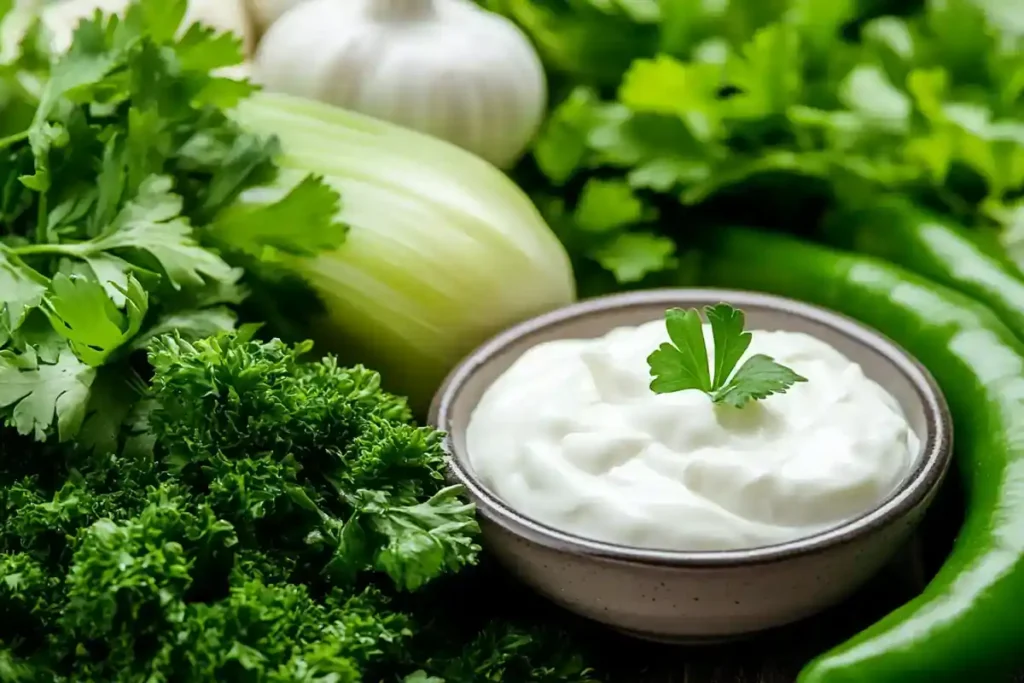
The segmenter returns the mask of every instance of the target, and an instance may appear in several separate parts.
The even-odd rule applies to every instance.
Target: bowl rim
[[[515,535],[557,551],[621,562],[680,567],[714,567],[765,564],[800,555],[812,554],[849,542],[896,521],[923,502],[939,486],[950,466],[953,440],[953,423],[946,400],[928,369],[885,335],[847,316],[819,306],[776,295],[737,289],[699,288],[657,288],[600,296],[580,301],[521,322],[496,335],[465,357],[448,375],[434,396],[429,413],[429,423],[445,433],[443,441],[449,477],[463,486],[483,516]],[[544,330],[580,318],[598,316],[613,310],[642,306],[702,306],[724,300],[740,308],[751,306],[795,315],[829,327],[878,353],[909,381],[924,409],[926,428],[917,465],[890,496],[864,514],[823,531],[783,543],[744,549],[695,551],[645,548],[592,539],[555,528],[516,510],[483,484],[467,464],[468,454],[456,453],[450,433],[451,413],[462,389],[469,379],[513,343]]]

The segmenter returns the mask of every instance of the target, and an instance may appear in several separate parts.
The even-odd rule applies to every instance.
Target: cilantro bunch
[[[103,451],[115,450],[122,439],[122,424],[144,392],[147,369],[140,353],[156,335],[172,330],[196,339],[235,326],[236,308],[253,292],[269,292],[258,303],[272,313],[275,287],[284,279],[263,256],[266,249],[305,255],[341,244],[346,229],[333,222],[340,198],[316,178],[308,178],[280,201],[229,219],[220,217],[242,191],[274,175],[277,141],[244,131],[226,112],[254,90],[252,85],[217,74],[242,60],[240,39],[195,24],[177,38],[186,0],[138,0],[120,18],[100,14],[80,24],[66,54],[47,55],[45,30],[37,23],[24,38],[16,59],[0,67],[0,332],[0,421],[38,440],[73,441]]]
[[[818,224],[831,209],[868,204],[882,194],[900,194],[968,225],[988,229],[1020,263],[1024,236],[1024,26],[1017,4],[984,0],[727,0],[720,2],[658,2],[654,0],[481,0],[517,21],[535,40],[553,79],[556,103],[530,155],[515,172],[571,252],[584,289],[601,291],[642,281],[653,284],[680,264],[675,244],[700,238],[692,227],[744,222],[791,231]],[[609,46],[602,59],[592,58],[587,45]]]

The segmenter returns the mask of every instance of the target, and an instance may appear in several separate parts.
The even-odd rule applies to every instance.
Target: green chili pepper
[[[1024,659],[1024,345],[984,304],[881,260],[832,250],[769,233],[725,229],[703,257],[702,284],[767,291],[813,302],[843,312],[883,332],[921,360],[933,373],[946,395],[955,421],[959,468],[966,485],[966,518],[947,561],[921,595],[842,645],[811,662],[800,674],[798,683],[996,683]]]
[[[975,240],[961,227],[921,209],[904,199],[886,198],[866,208],[837,214],[829,223],[827,231],[830,242],[860,253],[867,253],[897,264],[964,293],[988,306],[1010,327],[1019,338],[1024,339],[1024,279],[1018,269]]]

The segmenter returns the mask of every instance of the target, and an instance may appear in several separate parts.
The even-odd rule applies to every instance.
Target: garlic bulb
[[[507,168],[522,154],[542,120],[546,98],[546,83],[540,60],[524,34],[508,20],[464,0],[306,0],[274,22],[257,47],[252,77],[269,90],[320,100],[445,139],[479,155],[499,167]]]
[[[287,11],[306,0],[246,0],[249,14],[258,32],[262,34]]]
[[[15,12],[22,14],[14,21],[24,25],[19,31],[26,29],[35,13],[39,13],[43,23],[51,34],[51,48],[57,52],[63,52],[70,46],[75,28],[84,19],[88,19],[98,10],[107,14],[122,14],[133,0],[59,0],[55,2],[42,3],[29,0],[18,5]],[[181,30],[197,22],[221,31],[231,31],[241,37],[246,54],[250,56],[255,45],[255,38],[243,0],[189,0]]]

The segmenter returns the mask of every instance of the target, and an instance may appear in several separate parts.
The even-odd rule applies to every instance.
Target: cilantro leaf
[[[798,102],[804,83],[802,71],[803,59],[800,53],[800,42],[795,27],[785,22],[779,22],[765,27],[757,31],[738,53],[733,53],[727,63],[727,78],[732,86],[739,89],[740,94],[730,99],[726,110],[734,116],[759,118],[785,113],[789,106]]]
[[[24,435],[31,434],[42,441],[56,419],[59,436],[60,441],[67,441],[76,435],[85,417],[90,387],[95,377],[95,369],[83,363],[68,349],[62,350],[54,363],[43,362],[31,348],[19,355],[10,350],[0,352],[0,413],[8,424]]]
[[[869,121],[881,127],[890,129],[898,133],[908,128],[912,107],[910,97],[892,85],[882,69],[873,65],[857,65],[839,86],[838,95],[841,100],[849,109],[862,115]]]
[[[237,129],[227,120],[223,124],[232,137],[226,142],[222,138],[225,131],[199,132],[184,143],[178,153],[181,167],[195,177],[189,190],[198,197],[197,205],[192,212],[204,222],[212,220],[244,190],[270,177],[273,169],[270,161],[280,153],[280,144],[276,138],[265,138]]]
[[[647,56],[657,48],[658,28],[653,19],[658,12],[658,3],[651,0],[579,0],[553,2],[547,0],[480,0],[489,9],[504,14],[528,30],[542,57],[552,71],[578,82],[607,86],[618,82],[623,72],[635,57]]]
[[[640,222],[644,218],[645,208],[642,202],[634,195],[633,191],[627,184],[620,181],[606,181],[592,178],[584,187],[576,207],[574,217],[578,227],[586,232],[604,233]]]
[[[645,203],[628,183],[621,180],[605,180],[593,178],[586,182],[571,216],[565,215],[563,205],[549,202],[543,209],[562,240],[572,246],[572,250],[599,264],[614,275],[616,281],[623,284],[638,282],[649,274],[667,270],[676,265],[676,246],[673,240],[644,229],[657,218],[657,211]]]
[[[702,225],[752,222],[788,230],[798,224],[817,224],[827,210],[859,205],[881,194],[902,194],[971,226],[1010,228],[985,208],[1018,202],[1024,190],[1024,128],[1019,104],[1024,93],[1024,14],[1015,3],[968,0],[915,2],[894,14],[889,2],[785,0],[756,3],[681,0],[660,3],[656,39],[644,49],[635,49],[610,80],[598,83],[572,68],[573,79],[557,82],[555,107],[516,176],[539,205],[557,198],[571,217],[575,198],[587,199],[586,183],[628,184],[642,204],[678,219],[651,226],[652,233],[675,237],[690,219]],[[540,46],[549,73],[566,72],[559,49],[576,42],[567,35],[552,35],[550,23],[594,37],[580,4],[618,14],[619,0],[581,0],[556,11],[548,0],[480,0],[511,17]],[[599,250],[611,248],[580,235],[590,223],[561,225],[546,214],[574,262],[579,279],[612,286],[632,281],[631,269],[614,258],[594,258]],[[626,230],[608,228],[609,242]],[[624,32],[639,14],[620,21]],[[645,269],[661,270],[652,256]],[[591,275],[595,263],[601,267],[600,278]],[[611,213],[597,215],[614,226]]]
[[[92,17],[79,23],[74,31],[69,49],[58,57],[52,68],[40,101],[32,129],[37,135],[46,124],[47,120],[65,97],[88,99],[89,89],[98,86],[117,65],[121,57],[120,50],[110,50],[110,34],[117,27],[118,19],[97,13]]]
[[[676,264],[676,245],[670,238],[648,232],[629,232],[618,235],[611,241],[596,249],[593,256],[600,265],[613,274],[619,283],[632,283],[640,281],[649,274],[667,270]]]
[[[717,92],[721,85],[721,69],[718,65],[701,63],[687,64],[665,55],[660,55],[651,60],[637,60],[626,74],[619,92],[620,100],[632,110],[638,112],[678,116],[684,120],[693,135],[700,139],[706,139],[717,133],[720,125],[720,106],[718,102]]]
[[[589,133],[597,123],[596,109],[599,104],[598,96],[591,88],[577,87],[548,116],[534,146],[534,156],[541,171],[556,185],[560,185],[567,181],[584,163],[590,152],[587,145]]]
[[[86,414],[78,443],[104,450],[122,442],[117,431],[141,393],[139,375],[121,358],[175,327],[186,338],[201,337],[234,325],[234,310],[259,283],[261,273],[250,273],[243,288],[241,266],[249,266],[252,256],[237,249],[226,262],[206,227],[246,190],[269,182],[276,171],[277,139],[245,131],[228,111],[255,89],[251,84],[222,77],[219,70],[243,61],[238,37],[186,22],[187,0],[132,0],[119,13],[97,11],[83,18],[74,31],[45,31],[34,17],[30,27],[18,24],[15,50],[4,44],[0,76],[0,226],[0,347],[10,352],[0,373],[0,419],[43,441],[75,432]],[[337,194],[309,179],[279,205],[248,218],[264,222],[255,232],[273,249],[306,255],[338,245],[344,233],[333,221],[338,207]],[[90,390],[96,372],[104,381]],[[245,233],[241,218],[233,230]],[[82,382],[71,381],[80,370]],[[23,17],[38,11],[26,8]]]
[[[723,302],[704,309],[710,325],[715,348],[713,371],[709,367],[708,355],[700,313],[695,309],[670,309],[665,313],[666,327],[671,343],[664,343],[647,358],[652,378],[651,390],[656,393],[670,393],[690,389],[697,389],[709,395],[714,403],[724,403],[740,409],[752,400],[759,400],[776,393],[785,393],[794,383],[808,381],[790,369],[779,364],[766,355],[758,354],[751,357],[733,374],[734,369],[753,341],[751,333],[744,331],[745,318],[742,312]]]
[[[244,53],[241,39],[232,33],[218,33],[212,28],[199,23],[190,25],[175,47],[178,58],[184,69],[205,72],[236,65],[244,60]]]
[[[105,232],[90,242],[75,246],[71,251],[85,256],[113,250],[136,249],[147,253],[155,259],[166,275],[170,284],[176,289],[202,286],[207,278],[214,281],[235,282],[240,274],[216,254],[200,245],[194,236],[191,224],[182,215],[183,199],[171,191],[172,180],[164,176],[154,176],[143,182],[137,197],[128,202]]]
[[[52,293],[47,297],[44,310],[56,331],[69,342],[71,348],[82,361],[94,367],[103,365],[111,354],[134,337],[141,328],[148,308],[148,294],[134,277],[129,276],[127,286],[122,292],[125,299],[125,314],[117,308],[97,281],[79,276],[70,277],[59,273],[51,282]]]
[[[27,266],[0,243],[0,297],[0,348],[4,344],[6,336],[18,329],[29,311],[40,304],[47,288],[46,279]]]
[[[124,290],[128,287],[128,282],[133,273],[142,273],[142,269],[111,253],[104,252],[86,255],[84,260],[91,270],[96,279],[103,287],[107,295],[119,308],[124,306],[125,302]],[[153,276],[160,277],[154,273]]]
[[[268,250],[298,256],[312,256],[324,251],[336,249],[343,243],[347,233],[347,226],[334,221],[340,210],[340,195],[321,178],[306,176],[281,199],[273,203],[254,205],[240,205],[228,210],[207,228],[211,236],[228,248],[237,250],[259,258],[266,256]],[[260,192],[259,187],[249,192]]]
[[[126,420],[146,389],[125,359],[96,369],[96,376],[90,387],[90,395],[86,410],[86,416],[76,439],[77,443],[83,448],[103,455],[117,452]]]

